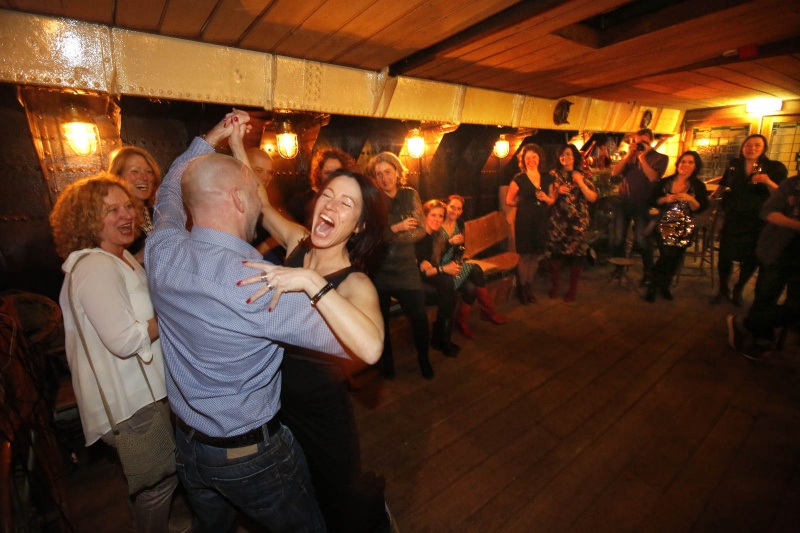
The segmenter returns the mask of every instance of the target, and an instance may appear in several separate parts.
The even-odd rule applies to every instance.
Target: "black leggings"
[[[380,308],[383,316],[385,329],[384,346],[382,358],[386,361],[393,361],[393,354],[389,324],[389,317],[392,297],[397,299],[404,313],[410,322],[418,357],[427,361],[430,336],[424,292],[420,290],[394,290],[378,292]]]

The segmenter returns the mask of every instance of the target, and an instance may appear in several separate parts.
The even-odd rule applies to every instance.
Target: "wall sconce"
[[[293,130],[289,121],[281,122],[281,127],[276,137],[277,151],[283,158],[290,159],[296,157],[298,150],[298,143],[297,136]]]
[[[82,113],[74,106],[70,106],[67,110],[67,116],[62,126],[62,130],[66,139],[68,144],[74,153],[80,156],[88,156],[94,154],[97,149],[99,135],[98,128],[91,118]]]
[[[499,139],[495,144],[493,150],[494,155],[499,158],[502,159],[508,156],[510,149],[510,144],[505,135],[501,134]]]
[[[747,102],[745,110],[749,114],[762,115],[762,116],[770,113],[780,111],[782,108],[782,100],[775,98],[766,98],[762,99],[758,99]]]
[[[415,128],[410,130],[406,141],[408,154],[413,158],[419,158],[423,156],[425,151],[425,141],[421,134],[419,128]]]

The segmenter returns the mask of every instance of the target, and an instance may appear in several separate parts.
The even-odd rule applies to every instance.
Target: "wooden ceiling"
[[[800,2],[785,0],[635,0],[541,0],[516,2],[512,0],[0,0],[0,8],[74,19],[222,45],[373,70],[388,68],[390,73],[556,99],[573,95],[683,109],[692,109],[733,105],[761,97],[800,99]]]

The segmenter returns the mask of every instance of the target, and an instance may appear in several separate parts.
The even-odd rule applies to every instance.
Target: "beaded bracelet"
[[[320,291],[311,298],[311,307],[315,307],[319,300],[331,290],[335,288],[332,283],[328,282]]]

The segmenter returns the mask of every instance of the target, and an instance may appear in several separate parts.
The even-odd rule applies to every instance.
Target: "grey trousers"
[[[137,533],[168,533],[169,519],[172,496],[178,485],[178,477],[174,474],[165,478],[152,487],[143,490],[131,497],[130,507],[134,520]],[[147,427],[154,413],[155,407],[151,404],[137,411],[132,417],[118,424],[118,426],[133,430]],[[156,404],[162,415],[166,420],[170,420],[170,409],[166,400],[162,400]],[[111,430],[102,436],[102,440],[111,446],[115,447],[114,437]]]

